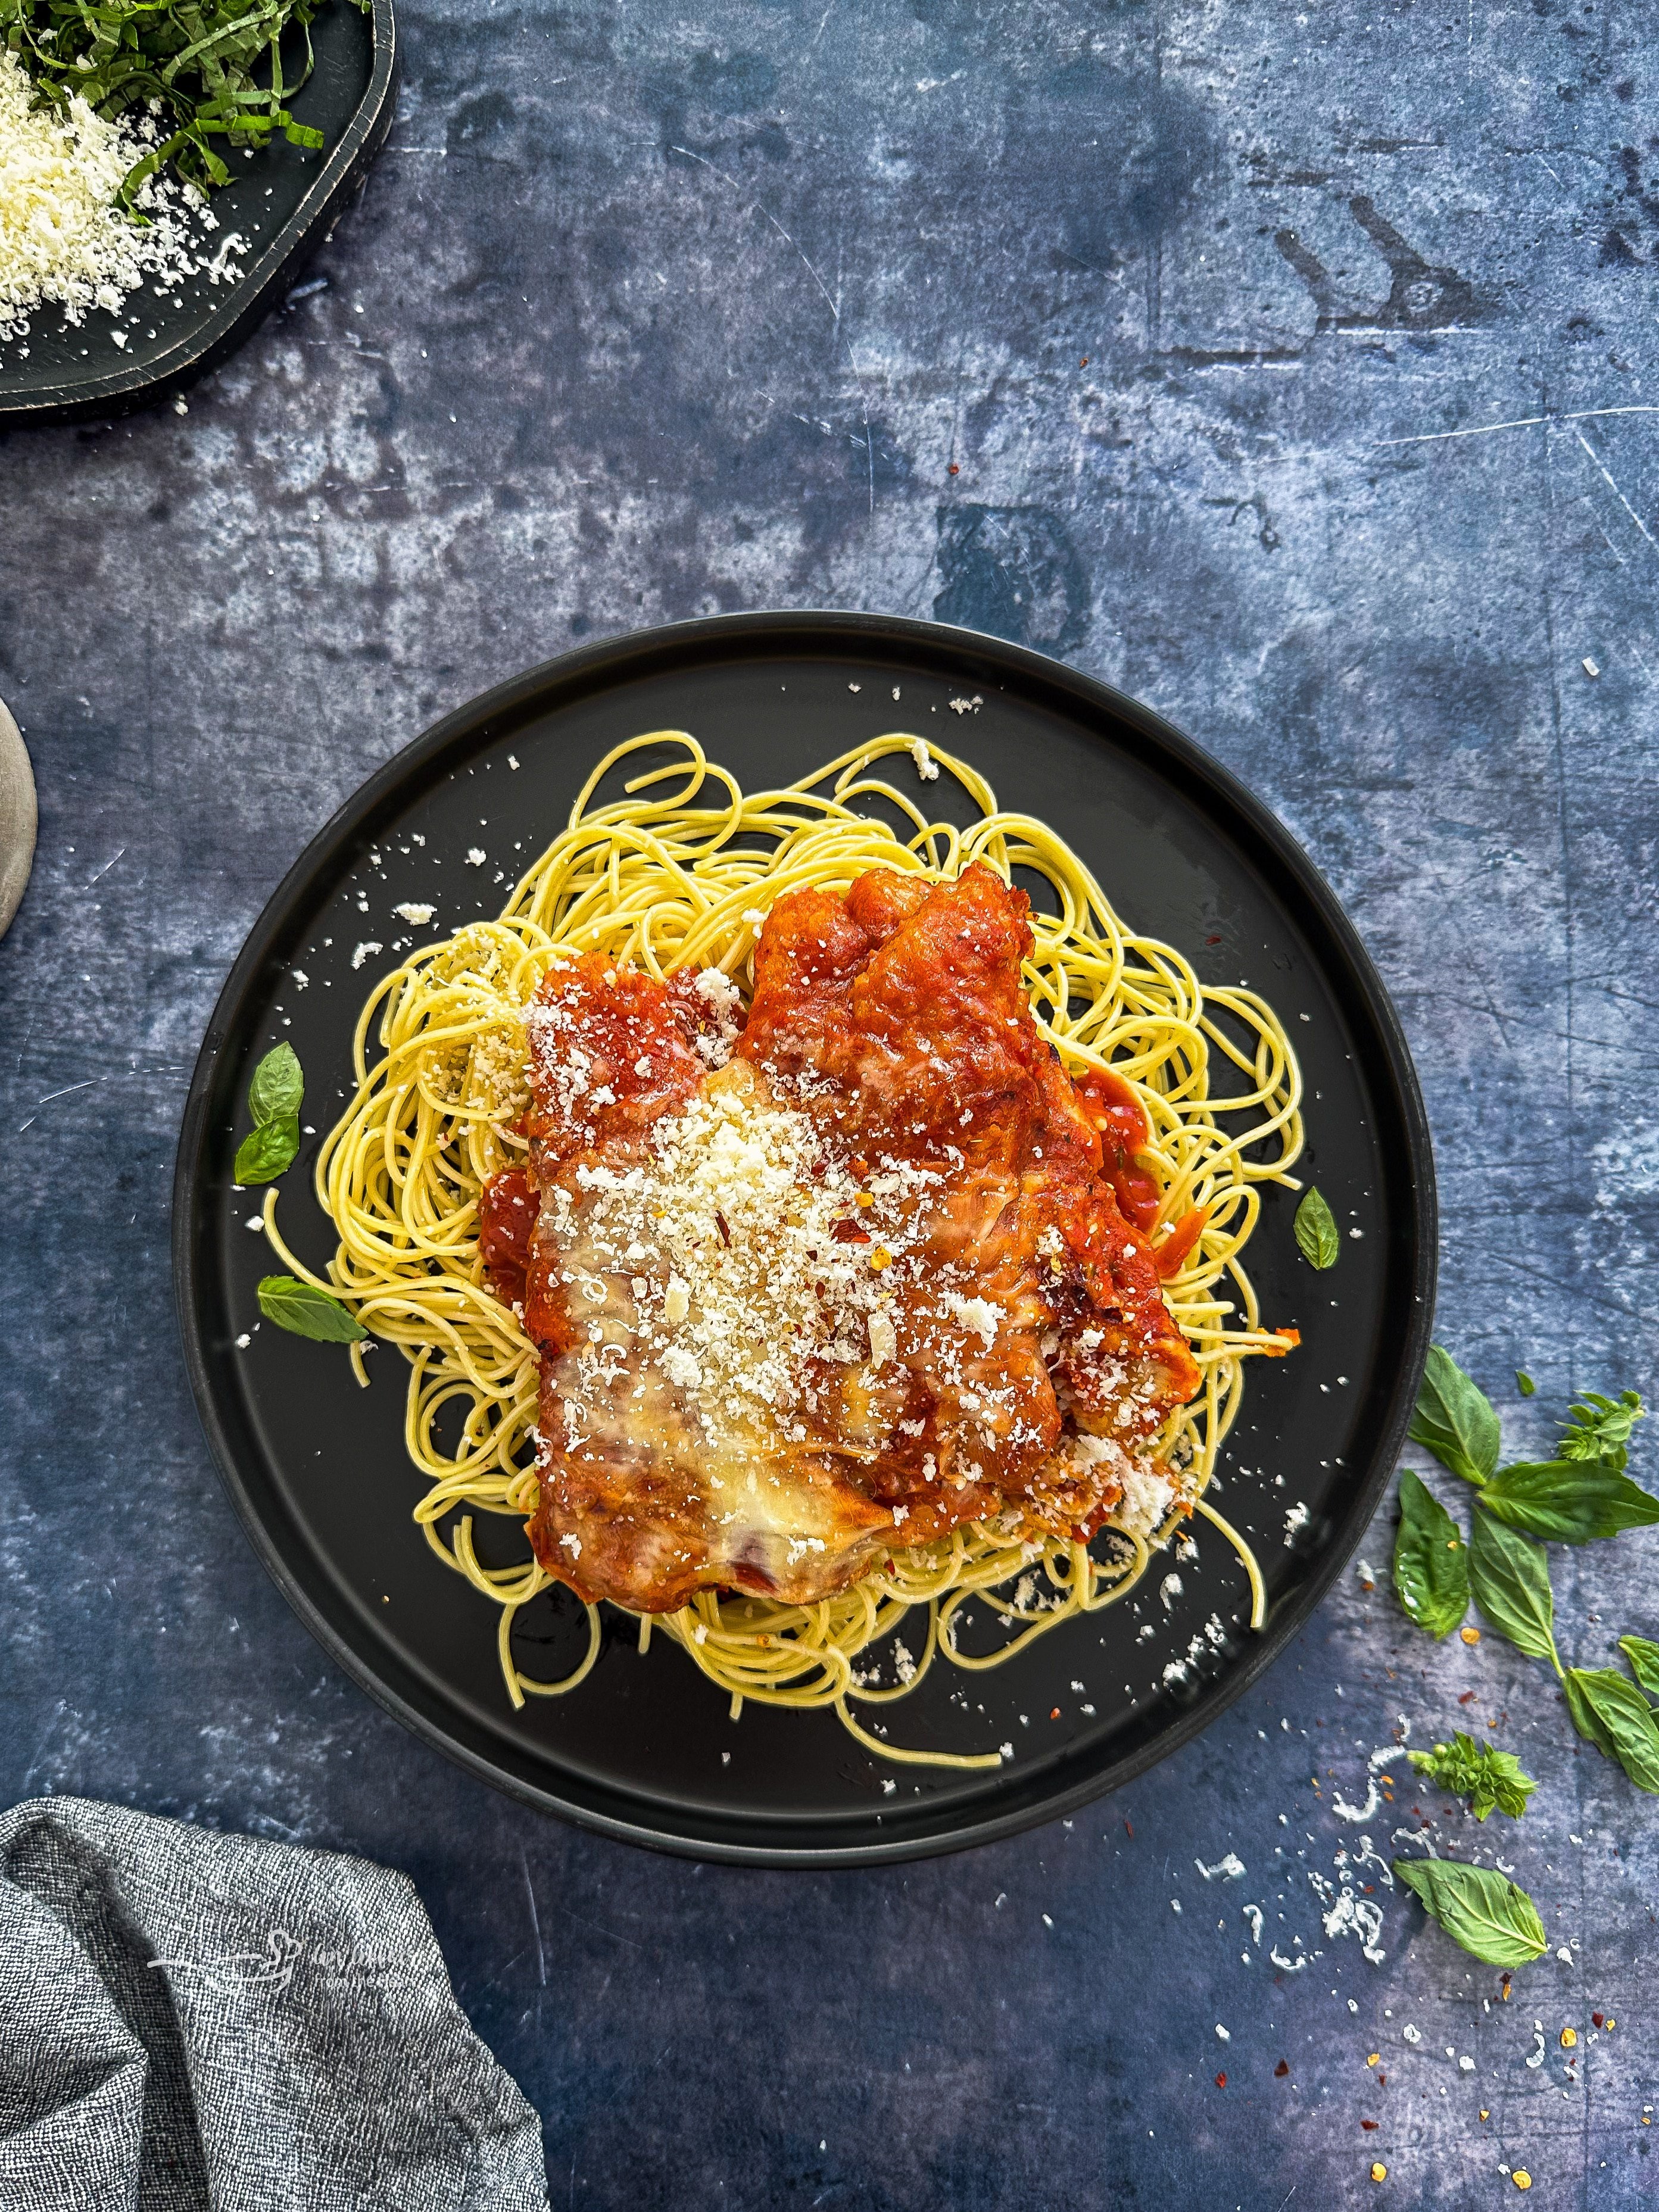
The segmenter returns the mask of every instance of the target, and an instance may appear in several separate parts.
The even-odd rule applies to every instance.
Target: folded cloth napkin
[[[538,2117],[461,2014],[425,1911],[405,1877],[350,1856],[214,1832],[103,1803],[50,1797],[0,1814],[0,2205],[7,2212],[356,2212],[546,2211],[546,2181]]]

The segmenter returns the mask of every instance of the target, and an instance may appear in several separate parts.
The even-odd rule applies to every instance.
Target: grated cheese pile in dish
[[[218,227],[202,195],[192,187],[165,175],[151,175],[137,193],[146,222],[131,221],[114,204],[122,180],[159,137],[159,121],[146,112],[131,113],[116,124],[104,119],[77,97],[65,116],[54,107],[31,108],[34,86],[15,57],[0,49],[0,343],[27,337],[32,316],[45,304],[59,306],[70,325],[81,325],[89,307],[119,313],[126,298],[149,280],[162,296],[201,268],[204,235]],[[208,271],[216,282],[238,272],[221,265],[230,258],[222,252]],[[117,347],[125,347],[126,331],[118,328],[110,334]]]

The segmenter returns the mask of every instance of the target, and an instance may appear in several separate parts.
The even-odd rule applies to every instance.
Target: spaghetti
[[[1079,858],[1042,822],[1004,810],[973,768],[905,732],[873,738],[793,786],[750,796],[684,732],[635,737],[599,763],[560,835],[526,872],[501,915],[417,952],[374,986],[356,1026],[355,1097],[319,1151],[316,1194],[340,1237],[325,1282],[288,1252],[266,1195],[266,1233],[296,1275],[334,1293],[410,1362],[404,1436],[428,1486],[414,1514],[437,1556],[498,1606],[498,1649],[508,1698],[568,1693],[587,1675],[601,1648],[599,1607],[588,1604],[586,1656],[560,1681],[528,1677],[513,1656],[514,1619],[552,1580],[539,1563],[487,1566],[474,1547],[477,1516],[525,1518],[537,1504],[538,1347],[487,1285],[479,1239],[481,1192],[492,1175],[524,1162],[527,1010],[555,957],[592,951],[659,977],[715,965],[743,989],[765,911],[782,891],[805,884],[841,892],[870,869],[908,870],[940,883],[976,860],[1034,890],[1034,948],[1024,974],[1036,1020],[1073,1077],[1103,1069],[1131,1085],[1150,1133],[1138,1159],[1161,1193],[1152,1237],[1180,1221],[1188,1246],[1170,1245],[1167,1303],[1201,1373],[1196,1395],[1170,1413],[1155,1449],[1171,1486],[1155,1526],[1120,1510],[1093,1541],[1021,1539],[981,1521],[891,1558],[847,1589],[804,1606],[709,1589],[672,1613],[638,1615],[641,1650],[658,1627],[732,1700],[834,1711],[857,1739],[884,1759],[994,1768],[1002,1756],[898,1748],[862,1728],[850,1707],[902,1698],[940,1659],[961,1669],[994,1667],[1066,1620],[1117,1601],[1194,1509],[1234,1544],[1250,1582],[1252,1626],[1261,1625],[1266,1595],[1250,1548],[1203,1495],[1240,1401],[1246,1358],[1285,1352],[1294,1334],[1264,1328],[1242,1255],[1259,1218],[1261,1183],[1288,1185],[1302,1146],[1301,1078],[1287,1036],[1267,1001],[1246,988],[1207,988],[1171,946],[1128,933]],[[976,815],[965,830],[931,817],[879,768],[911,758],[926,786],[946,771]],[[631,755],[668,747],[680,756],[631,778],[618,801],[595,804],[605,779]],[[918,1609],[927,1623],[920,1652],[912,1656],[893,1632]],[[963,1647],[968,1622],[989,1620],[994,1640],[979,1652]],[[885,1680],[876,1647],[890,1638],[898,1680]]]

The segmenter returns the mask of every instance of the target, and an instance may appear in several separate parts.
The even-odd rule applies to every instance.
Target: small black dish
[[[388,763],[320,832],[271,898],[221,994],[195,1072],[181,1133],[174,1193],[173,1265],[185,1357],[206,1433],[248,1535],[290,1603],[331,1655],[392,1713],[474,1773],[526,1801],[621,1838],[693,1855],[771,1865],[862,1863],[927,1854],[1014,1832],[1120,1784],[1198,1733],[1284,1650],[1351,1555],[1376,1510],[1405,1433],[1429,1342],[1437,1243],[1432,1153],[1414,1074],[1387,993],[1329,887],[1277,818],[1196,745],[1144,706],[1037,654],[963,630],[865,614],[778,613],[720,617],[588,646],[465,706]],[[1248,981],[1271,999],[1296,1040],[1307,1085],[1306,1177],[1317,1182],[1344,1232],[1336,1267],[1316,1273],[1293,1242],[1294,1194],[1268,1186],[1248,1261],[1266,1320],[1303,1332],[1291,1357],[1253,1362],[1243,1409],[1221,1456],[1218,1505],[1252,1540],[1268,1587],[1267,1626],[1252,1634],[1242,1568],[1220,1534],[1198,1522],[1196,1554],[1162,1560],[1123,1602],[1059,1628],[994,1672],[965,1674],[941,1663],[899,1705],[865,1709],[896,1743],[957,1750],[1012,1749],[996,1771],[890,1765],[867,1755],[831,1716],[747,1707],[734,1726],[720,1694],[663,1638],[641,1656],[632,1622],[608,1610],[598,1664],[576,1692],[511,1711],[496,1666],[495,1610],[434,1558],[409,1516],[422,1489],[403,1445],[404,1369],[391,1348],[372,1354],[373,1387],[358,1389],[343,1352],[258,1326],[256,1282],[276,1264],[256,1227],[260,1193],[233,1191],[231,1169],[252,1064],[283,1039],[303,1062],[311,1135],[280,1188],[278,1223],[299,1256],[320,1269],[333,1245],[310,1183],[319,1142],[349,1091],[351,1030],[371,981],[404,947],[499,909],[513,879],[556,832],[592,765],[617,742],[660,727],[688,728],[750,789],[790,781],[886,729],[916,731],[970,761],[1010,806],[1053,823],[1091,866],[1131,927],[1173,942],[1212,985]],[[538,1600],[514,1637],[520,1666],[549,1679],[570,1670],[586,1646],[582,1613],[563,1593]],[[498,1523],[486,1557],[523,1555],[510,1524]],[[436,909],[418,929],[398,908]]]
[[[118,416],[188,386],[228,356],[292,286],[387,135],[395,107],[399,63],[392,0],[373,0],[372,16],[341,0],[319,10],[312,26],[315,70],[290,105],[297,120],[322,131],[325,143],[319,152],[295,148],[279,137],[248,158],[234,150],[225,155],[233,176],[211,198],[220,241],[238,232],[255,246],[235,282],[214,283],[203,270],[161,301],[143,289],[144,323],[118,350],[109,333],[125,320],[94,308],[73,328],[54,306],[37,311],[28,339],[0,344],[0,427]]]

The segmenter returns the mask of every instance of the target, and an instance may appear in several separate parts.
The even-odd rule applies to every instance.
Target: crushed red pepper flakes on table
[[[1376,2131],[1379,2126],[1378,2123],[1373,2119],[1368,2118],[1363,2118],[1360,2123],[1362,2129],[1366,2131]]]
[[[1227,2081],[1226,2072],[1223,2071],[1217,2074],[1215,2080],[1216,2086],[1220,2088],[1224,2088]]]
[[[1281,2059],[1276,2065],[1273,2070],[1276,2078],[1283,2078],[1288,2075],[1291,2070],[1288,2063]]]

